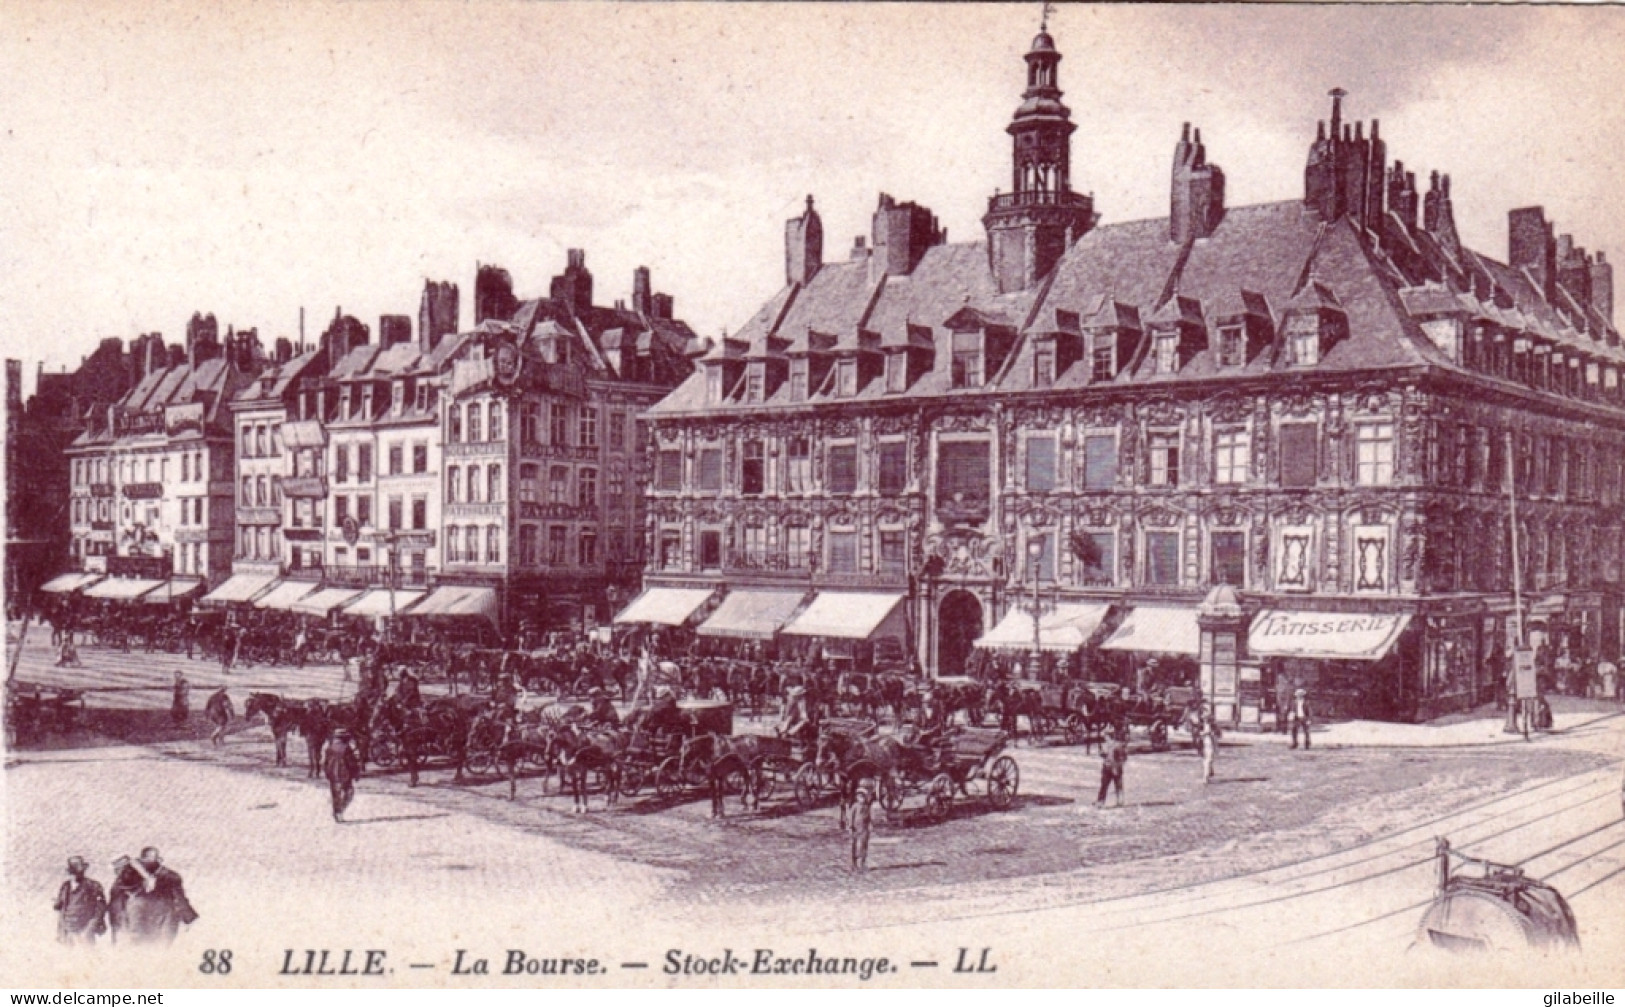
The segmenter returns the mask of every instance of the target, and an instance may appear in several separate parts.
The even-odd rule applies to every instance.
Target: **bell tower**
[[[1091,197],[1073,192],[1070,185],[1070,137],[1075,128],[1058,86],[1058,64],[1062,58],[1044,23],[1026,55],[1027,81],[1022,101],[1006,130],[1013,138],[1012,191],[991,196],[983,223],[988,235],[989,265],[1001,292],[1030,288],[1049,273],[1069,245],[1096,223]]]

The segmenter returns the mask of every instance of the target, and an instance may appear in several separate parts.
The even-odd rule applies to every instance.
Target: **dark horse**
[[[344,703],[330,703],[321,699],[305,700],[299,731],[305,739],[309,760],[308,777],[314,779],[322,775],[322,756],[327,742],[334,732],[340,729],[347,730],[355,740],[357,756],[363,766],[368,760],[368,726],[371,718],[366,707],[355,701]]]
[[[244,709],[244,719],[250,720],[257,715],[264,715],[272,731],[275,748],[275,766],[287,766],[287,739],[289,734],[300,731],[304,710],[303,704],[286,700],[275,694],[259,692],[251,692]]]
[[[712,734],[709,738],[709,763],[706,771],[711,801],[712,818],[725,818],[725,797],[731,787],[737,790],[745,810],[759,810],[762,779],[762,764],[767,758],[789,759],[792,753],[791,739],[751,735],[726,735]]]
[[[589,774],[595,771],[600,773],[605,785],[607,807],[618,802],[620,787],[620,772],[619,759],[624,747],[624,737],[618,732],[583,728],[571,723],[562,728],[556,735],[562,786],[570,790],[573,800],[573,812],[582,813],[588,811],[587,782]]]

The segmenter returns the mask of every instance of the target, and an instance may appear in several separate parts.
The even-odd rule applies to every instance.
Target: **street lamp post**
[[[1032,676],[1037,679],[1042,657],[1041,617],[1054,609],[1054,604],[1043,600],[1039,595],[1040,565],[1045,549],[1044,540],[1033,537],[1027,544],[1028,569],[1031,582],[1031,601],[1021,607],[1031,615],[1033,626],[1033,641]]]

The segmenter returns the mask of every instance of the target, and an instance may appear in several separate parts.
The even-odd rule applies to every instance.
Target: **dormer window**
[[[888,355],[886,362],[886,391],[893,393],[906,391],[907,377],[907,357],[905,353],[895,352]]]
[[[839,360],[838,367],[837,396],[845,398],[854,397],[857,393],[857,360],[853,358]]]
[[[1179,360],[1179,335],[1176,329],[1157,333],[1154,338],[1154,354],[1155,374],[1170,374],[1178,372]]]
[[[392,411],[397,414],[401,413],[404,407],[406,395],[405,394],[405,384],[404,380],[397,380],[392,383]]]
[[[951,386],[956,389],[980,387],[983,383],[983,340],[981,332],[954,332],[953,337],[951,368]]]
[[[805,401],[808,396],[808,383],[809,361],[805,358],[791,360],[790,371],[791,397],[793,401]]]
[[[1222,326],[1219,331],[1220,359],[1221,366],[1230,367],[1243,366],[1246,362],[1246,336],[1245,327],[1240,323]]]
[[[723,398],[723,375],[721,366],[714,364],[708,366],[706,371],[707,391],[707,401],[714,403],[720,403]]]
[[[763,401],[765,390],[766,365],[765,361],[753,361],[748,365],[747,370],[746,398],[748,402],[758,403]]]
[[[1312,366],[1318,364],[1320,353],[1320,334],[1317,328],[1302,328],[1291,332],[1289,346],[1292,364],[1300,366]]]
[[[1035,347],[1033,361],[1033,386],[1039,388],[1046,388],[1053,385],[1056,377],[1056,355],[1054,342],[1039,342]]]
[[[1115,379],[1118,370],[1117,363],[1117,349],[1116,340],[1110,335],[1100,335],[1095,338],[1091,356],[1091,382],[1109,382]]]

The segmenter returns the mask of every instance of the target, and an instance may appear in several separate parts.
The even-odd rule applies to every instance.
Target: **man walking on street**
[[[1299,732],[1302,732],[1304,750],[1311,748],[1311,717],[1307,691],[1299,684],[1293,694],[1290,711],[1291,733],[1291,748],[1296,749],[1298,745]]]
[[[171,718],[173,723],[178,726],[185,723],[189,717],[189,707],[190,685],[182,672],[175,671],[172,692]]]
[[[64,944],[93,945],[97,936],[107,932],[106,916],[107,902],[102,885],[87,876],[88,864],[84,858],[75,855],[66,862],[70,878],[61,885],[54,907],[58,914],[58,940]]]
[[[875,798],[872,779],[863,779],[857,786],[851,820],[851,869],[855,872],[867,872],[867,855],[872,828],[872,810]]]
[[[1214,766],[1218,741],[1217,726],[1205,707],[1199,715],[1196,722],[1196,739],[1202,760],[1204,784],[1210,783],[1214,776]]]
[[[1291,704],[1293,693],[1292,681],[1283,670],[1277,669],[1276,676],[1276,689],[1277,733],[1288,734]]]
[[[1122,806],[1124,768],[1126,764],[1127,752],[1126,744],[1120,739],[1116,725],[1107,724],[1104,733],[1104,740],[1101,746],[1101,770],[1100,783],[1095,808],[1103,808],[1109,788],[1115,787],[1115,806]]]
[[[350,743],[349,731],[337,731],[327,749],[324,759],[324,772],[329,783],[334,821],[343,822],[343,814],[353,799],[355,788],[354,784],[360,773],[359,761]]]

